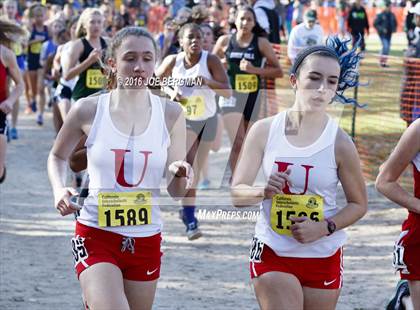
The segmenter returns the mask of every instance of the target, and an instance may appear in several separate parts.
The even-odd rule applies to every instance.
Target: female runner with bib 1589
[[[117,81],[117,87],[108,93],[81,99],[74,104],[67,117],[51,151],[48,162],[48,171],[54,194],[55,206],[63,216],[76,211],[69,198],[76,191],[65,186],[67,163],[70,155],[82,136],[86,135],[87,158],[89,178],[89,195],[85,200],[76,224],[76,229],[72,244],[76,270],[87,306],[91,309],[151,309],[160,272],[161,260],[160,250],[162,222],[158,203],[160,183],[166,169],[169,194],[173,197],[184,197],[194,177],[191,166],[183,160],[186,155],[186,136],[185,121],[181,107],[174,103],[164,101],[147,90],[143,82],[153,76],[157,54],[156,43],[148,32],[138,27],[125,27],[114,36],[108,49],[108,62],[111,72],[110,76]]]
[[[274,116],[257,122],[251,129],[245,141],[244,149],[233,179],[232,197],[236,206],[262,203],[250,255],[250,271],[257,299],[262,309],[335,309],[343,279],[343,246],[346,240],[346,233],[342,230],[358,220],[367,212],[367,194],[357,151],[350,138],[326,112],[327,106],[335,98],[342,102],[353,101],[343,96],[344,89],[357,84],[357,67],[360,57],[343,42],[336,37],[327,39],[327,45],[311,47],[300,52],[291,70],[290,81],[296,95],[292,107]],[[257,188],[252,186],[261,165],[267,181],[265,188]],[[341,182],[347,203],[343,208],[338,208],[336,200],[338,182]]]

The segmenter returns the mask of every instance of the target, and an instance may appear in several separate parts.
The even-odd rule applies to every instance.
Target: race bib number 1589
[[[146,225],[151,223],[151,192],[143,191],[145,192],[122,192],[100,193],[98,195],[98,224],[102,227],[127,226],[140,225]]]

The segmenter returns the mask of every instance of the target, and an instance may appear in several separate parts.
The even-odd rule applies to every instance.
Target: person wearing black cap
[[[355,2],[351,8],[349,13],[348,22],[348,27],[352,36],[353,41],[353,45],[360,39],[360,47],[361,51],[365,51],[366,47],[364,38],[365,30],[367,35],[369,35],[369,24],[367,14],[365,8],[361,4],[361,0],[355,0]]]
[[[335,309],[343,282],[343,256],[342,247],[346,240],[346,233],[342,230],[358,221],[367,212],[367,198],[365,182],[362,175],[358,153],[351,139],[327,113],[327,107],[333,101],[357,104],[354,99],[347,98],[342,94],[346,89],[357,85],[359,54],[347,48],[347,42],[341,42],[336,36],[327,40],[326,46],[312,46],[301,51],[297,56],[291,70],[290,82],[296,94],[294,103],[292,107],[273,116],[259,121],[251,128],[244,145],[238,165],[233,177],[231,194],[234,206],[241,207],[260,204],[260,211],[250,252],[250,271],[255,292],[261,309]],[[342,184],[346,199],[346,204],[338,208],[336,198],[338,181]],[[252,186],[261,166],[267,184],[263,187]]]
[[[294,63],[297,54],[303,49],[310,46],[315,45],[321,45],[323,42],[323,32],[322,27],[317,23],[317,14],[315,10],[308,10],[305,14],[304,19],[304,23],[298,25],[293,28],[290,34],[288,45],[288,56],[292,64]]]

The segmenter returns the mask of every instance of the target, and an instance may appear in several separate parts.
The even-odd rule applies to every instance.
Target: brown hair
[[[35,11],[38,11],[36,10],[41,9],[45,14],[46,7],[39,3],[33,3],[29,8],[29,18],[34,18]]]
[[[27,36],[27,32],[21,27],[15,23],[11,21],[5,20],[4,18],[0,18],[0,44],[2,44],[9,47],[12,43],[16,42],[18,36],[19,37],[23,37]]]
[[[76,37],[79,38],[80,38],[86,35],[87,34],[86,30],[85,25],[91,15],[99,15],[103,17],[103,16],[100,10],[96,8],[86,8],[81,14],[77,23],[76,32]]]
[[[117,32],[112,39],[112,40],[108,47],[106,55],[106,59],[115,59],[115,53],[116,49],[120,47],[124,39],[130,36],[139,37],[146,37],[152,41],[155,52],[155,59],[157,59],[159,51],[156,42],[152,36],[145,28],[141,27],[133,26],[128,26],[130,27],[125,27]],[[106,67],[105,70],[107,73],[107,89],[112,89],[116,87],[116,77],[110,68]]]

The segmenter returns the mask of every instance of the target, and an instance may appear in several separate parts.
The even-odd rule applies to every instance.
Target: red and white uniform
[[[159,278],[162,254],[160,250],[162,222],[160,214],[160,209],[156,201],[159,196],[159,190],[167,159],[167,150],[170,144],[170,136],[167,129],[162,104],[159,98],[149,92],[151,107],[151,115],[149,123],[145,131],[139,135],[128,135],[118,130],[110,117],[110,93],[99,96],[95,118],[86,142],[88,165],[88,173],[90,178],[89,189],[89,196],[85,199],[84,204],[77,222],[75,236],[72,240],[72,247],[76,272],[78,276],[88,267],[98,263],[110,263],[119,267],[124,278],[135,281],[150,281]],[[98,197],[104,193],[111,193],[111,196],[126,197],[127,192],[134,192],[135,197],[138,193],[151,192],[151,200],[151,221],[142,225],[134,224],[130,226],[99,226],[98,215],[99,204]],[[124,223],[128,225],[128,214]],[[140,204],[144,201],[138,202],[134,204]]]
[[[403,279],[420,281],[420,213],[409,212],[408,218],[404,222],[402,225],[402,231],[395,245],[394,252],[394,261],[393,263],[395,268],[400,271],[401,278]],[[418,153],[412,162],[413,166],[414,188],[414,194],[416,198],[420,199],[420,153]]]
[[[324,237],[311,243],[304,244],[300,243],[291,236],[277,233],[272,227],[271,217],[272,199],[267,199],[262,202],[255,230],[255,239],[251,253],[258,252],[258,247],[263,247],[261,251],[262,256],[255,260],[251,257],[250,271],[253,278],[269,271],[280,271],[294,273],[301,281],[302,285],[318,288],[335,289],[341,287],[342,277],[342,253],[341,248],[345,242],[347,237],[343,230],[339,230],[329,236]],[[298,147],[291,144],[286,137],[285,129],[287,111],[280,113],[273,119],[263,157],[263,171],[267,182],[270,175],[275,171],[282,172],[290,168],[290,176],[293,186],[287,185],[283,190],[283,194],[302,195],[317,195],[322,197],[324,218],[330,218],[340,211],[336,203],[337,186],[339,182],[335,157],[335,146],[338,124],[330,118],[324,130],[318,139],[311,145],[304,147]],[[289,264],[310,278],[300,279],[300,275],[285,267]],[[324,272],[317,275],[314,270],[322,267]],[[327,269],[325,265],[331,266]]]
[[[263,169],[266,181],[274,171],[284,172],[288,167],[291,171],[290,176],[293,187],[284,189],[283,193],[310,194],[315,194],[324,198],[324,216],[328,218],[333,216],[339,211],[336,202],[336,198],[338,179],[335,157],[335,143],[338,126],[331,118],[319,139],[307,147],[296,147],[289,143],[285,134],[285,128],[286,110],[276,116],[272,123],[263,158]],[[271,247],[277,255],[289,257],[327,257],[332,255],[346,242],[346,233],[341,229],[330,236],[322,238],[310,244],[301,244],[292,237],[280,235],[271,229],[270,222],[270,213],[272,201],[267,199],[262,202],[260,215],[257,221],[255,232],[255,237]]]
[[[89,195],[86,199],[78,221],[87,226],[98,228],[98,193],[103,192],[117,192],[146,190],[152,192],[152,223],[148,225],[108,227],[99,228],[131,237],[146,237],[159,233],[162,228],[159,205],[153,203],[159,196],[159,190],[167,159],[167,150],[170,144],[170,136],[166,126],[163,108],[159,98],[149,92],[152,110],[150,121],[147,128],[142,134],[135,136],[120,132],[112,122],[109,109],[110,103],[110,93],[100,95],[98,103],[96,115],[86,142],[87,152],[89,181]]]

